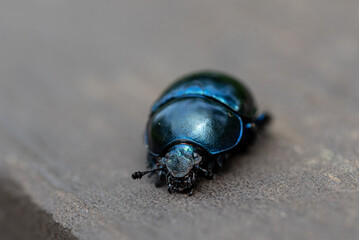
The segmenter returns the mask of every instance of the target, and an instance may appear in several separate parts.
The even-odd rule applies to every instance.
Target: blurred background
[[[301,1],[281,0],[207,1],[123,0],[119,1],[61,0],[1,0],[0,5],[0,239],[356,239],[359,233],[358,143],[359,137],[359,2],[352,0],[305,0]],[[220,173],[211,181],[201,181],[194,195],[168,194],[166,188],[155,188],[153,179],[132,182],[129,174],[146,166],[146,150],[142,141],[143,132],[151,104],[168,85],[182,75],[204,69],[211,69],[227,72],[242,79],[252,89],[261,110],[270,110],[276,119],[248,154],[234,158],[229,167]]]

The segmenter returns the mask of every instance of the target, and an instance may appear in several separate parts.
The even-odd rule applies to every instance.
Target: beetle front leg
[[[170,194],[174,193],[173,192],[171,185],[170,187],[169,185],[167,189]]]
[[[166,182],[166,173],[165,175],[164,171],[159,171],[157,174],[157,178],[155,184],[156,187],[160,187],[164,185]]]

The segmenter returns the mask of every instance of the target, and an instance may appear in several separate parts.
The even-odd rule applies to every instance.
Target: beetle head
[[[168,171],[166,179],[168,186],[169,191],[173,190],[177,192],[182,192],[190,190],[193,186],[196,180],[196,174],[193,168],[200,163],[202,159],[200,155],[195,151],[194,147],[186,144],[180,144],[172,147],[165,156],[161,160],[162,165],[164,165]]]
[[[166,184],[167,182],[169,192],[175,191],[178,192],[185,192],[190,191],[190,195],[196,180],[196,174],[199,168],[200,169],[199,165],[202,161],[202,157],[196,152],[194,147],[190,145],[184,144],[178,144],[169,149],[169,150],[164,157],[160,158],[156,164],[156,167],[150,170],[144,171],[138,171],[132,174],[132,179],[141,179],[145,175],[149,173],[153,173],[157,171],[162,171],[165,175],[167,172],[166,179]]]

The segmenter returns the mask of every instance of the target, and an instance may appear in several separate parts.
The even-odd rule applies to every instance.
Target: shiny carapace
[[[248,88],[234,78],[225,74],[211,71],[205,71],[186,76],[173,83],[159,98],[152,106],[145,133],[145,141],[148,151],[148,161],[150,169],[146,171],[138,171],[132,174],[132,178],[137,179],[148,173],[157,175],[156,186],[167,184],[169,192],[188,192],[191,196],[198,176],[203,176],[209,179],[213,177],[214,169],[220,168],[225,160],[232,154],[239,152],[254,142],[258,131],[264,128],[270,120],[269,114],[265,113],[257,115],[257,108],[253,97]]]

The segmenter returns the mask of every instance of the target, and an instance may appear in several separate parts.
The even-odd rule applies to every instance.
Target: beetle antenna
[[[132,174],[132,178],[135,179],[140,179],[145,175],[149,173],[155,172],[156,171],[164,169],[161,167],[153,169],[144,171],[138,171]]]

